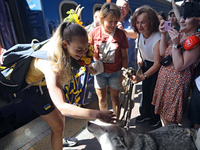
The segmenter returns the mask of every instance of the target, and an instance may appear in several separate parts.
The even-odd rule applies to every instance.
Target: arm
[[[160,51],[160,55],[163,56],[165,55],[165,51],[167,48],[166,35],[166,31],[162,30],[164,29],[163,23],[164,24],[165,21],[163,19],[160,23],[159,28],[159,30],[161,34],[161,38],[159,47]]]
[[[112,123],[116,120],[114,117],[115,115],[110,111],[102,111],[89,109],[81,108],[71,104],[65,102],[65,98],[63,90],[61,84],[60,84],[58,75],[57,75],[52,71],[51,66],[51,62],[46,60],[39,59],[38,62],[39,69],[44,73],[47,85],[48,90],[51,98],[53,102],[58,109],[61,113],[62,115],[71,117],[75,118],[88,119],[100,119],[100,120],[108,123]]]
[[[128,31],[128,29],[124,29],[121,22],[118,22],[117,27],[125,32],[126,36],[130,38],[136,39],[137,37],[137,33],[133,30],[129,29]]]
[[[127,68],[128,66],[128,58],[127,49],[121,49],[122,59],[122,67]]]
[[[199,45],[194,48],[188,51],[184,51],[181,55],[181,49],[177,49],[173,48],[172,51],[172,57],[175,68],[177,71],[181,71],[188,67],[189,66],[197,59],[200,54],[199,48],[200,50],[200,45]],[[171,38],[173,45],[177,45],[180,44],[180,36],[179,32],[174,29],[171,30],[173,31],[169,31],[169,34]]]
[[[179,22],[180,20],[180,13],[178,9],[177,5],[176,5],[174,0],[171,0],[173,9],[176,17]]]
[[[124,29],[124,31],[127,37],[134,39],[138,38],[137,37],[137,33],[133,30],[130,30]]]
[[[142,68],[143,64],[143,60],[141,54],[140,55],[140,50],[138,50],[137,55],[137,63],[140,68]]]
[[[173,47],[172,53],[172,57],[175,68],[177,71],[181,71],[188,67],[189,66],[197,59],[200,54],[200,50],[199,52],[200,47],[199,45],[193,49],[189,51],[184,51],[181,55],[181,49],[174,49]]]
[[[128,68],[128,58],[127,49],[121,49],[122,59],[122,67],[127,68]],[[123,74],[121,78],[119,83],[121,84],[121,83],[124,78],[126,73],[124,71]]]
[[[155,46],[154,49],[154,62],[153,66],[149,68],[146,72],[143,73],[146,74],[147,78],[154,74],[154,73],[158,71],[161,65],[160,63],[161,59],[160,53],[159,49],[160,41],[158,41]],[[133,83],[137,83],[141,81],[145,80],[145,79],[144,75],[141,75],[137,76],[133,76]]]

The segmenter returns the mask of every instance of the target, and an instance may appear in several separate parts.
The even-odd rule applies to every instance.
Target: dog
[[[170,125],[158,128],[158,129],[148,132],[144,134],[136,134],[118,126],[119,125],[99,125],[95,123],[91,122],[88,122],[87,127],[88,131],[96,137],[99,142],[101,146],[102,150],[200,150],[200,128],[198,131],[196,130],[181,126],[177,125]]]

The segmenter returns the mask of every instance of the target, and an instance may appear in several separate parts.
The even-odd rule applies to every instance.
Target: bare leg
[[[117,117],[118,118],[119,117],[118,114],[119,109],[120,105],[119,94],[120,90],[118,90],[112,89],[110,86],[110,92],[112,104],[113,111],[114,113]]]
[[[64,120],[65,118],[61,114],[57,108],[54,108],[56,109],[49,114],[40,116],[46,121],[46,122],[50,127],[52,131],[51,140],[52,146],[54,150],[62,150],[63,148],[63,144],[62,140],[64,135],[64,125],[65,121]]]
[[[97,97],[98,95],[99,105],[99,109],[102,110],[107,110],[108,107],[107,102],[107,87],[100,89],[95,89],[96,91]]]
[[[175,121],[171,122],[173,121],[169,121],[165,119],[163,119],[165,118],[160,115],[161,120],[162,122],[162,126],[164,126],[172,124],[177,124],[177,122]]]

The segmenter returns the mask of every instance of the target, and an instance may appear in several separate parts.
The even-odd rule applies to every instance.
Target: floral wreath
[[[94,49],[93,45],[89,44],[88,48],[88,52],[87,50],[86,55],[82,56],[80,59],[79,61],[78,59],[78,63],[74,61],[76,60],[74,59],[72,59],[72,66],[77,69],[78,68],[80,68],[82,66],[86,66],[92,63],[94,55]],[[83,28],[84,26],[82,24],[84,23],[79,20],[79,19],[81,12],[84,7],[81,7],[81,9],[79,4],[74,11],[74,9],[70,9],[70,11],[68,11],[65,13],[69,15],[63,20],[64,22],[67,21],[71,23],[75,23],[81,25]],[[90,37],[89,40],[91,40]]]

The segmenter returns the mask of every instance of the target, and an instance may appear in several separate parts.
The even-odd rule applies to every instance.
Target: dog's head
[[[131,133],[122,128],[116,125],[106,124],[102,125],[98,125],[98,124],[92,122],[88,122],[87,128],[89,132],[93,134],[98,140],[101,146],[102,150],[127,150],[130,145],[131,141],[131,139],[129,139]]]

